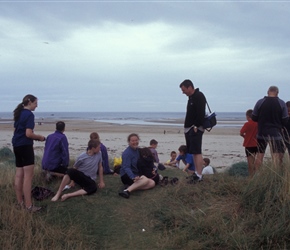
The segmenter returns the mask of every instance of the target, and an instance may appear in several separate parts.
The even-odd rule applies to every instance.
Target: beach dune
[[[65,133],[69,142],[70,157],[75,158],[86,149],[87,144],[90,132],[98,132],[102,142],[108,149],[108,153],[110,158],[121,156],[122,152],[127,146],[127,138],[130,133],[135,133],[139,134],[141,140],[139,145],[142,147],[149,146],[150,139],[155,139],[159,142],[157,149],[160,161],[164,162],[168,160],[170,156],[170,152],[174,150],[178,153],[178,149],[180,145],[185,144],[184,134],[182,128],[175,126],[145,125],[124,125],[105,123],[86,120],[65,120],[66,125],[66,129]],[[234,163],[242,161],[246,161],[243,145],[243,139],[239,134],[239,127],[214,127],[210,132],[205,131],[203,139],[203,156],[211,159],[211,165],[221,171],[229,167]],[[13,122],[6,121],[0,124],[0,147],[6,146],[12,149],[11,140],[13,132]],[[35,133],[46,136],[55,131],[55,121],[44,121],[40,123],[36,123],[35,129]],[[35,141],[34,146],[36,155],[43,156],[44,143]]]

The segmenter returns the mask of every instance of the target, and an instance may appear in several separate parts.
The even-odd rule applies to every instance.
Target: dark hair
[[[250,109],[246,111],[246,116],[250,117],[251,119],[253,111],[254,110]]]
[[[203,160],[206,164],[207,167],[210,163],[210,159],[208,158],[204,158]]]
[[[145,148],[140,148],[139,151],[141,157],[146,158],[152,157],[153,159],[153,155],[151,151],[148,147],[143,147]]]
[[[181,152],[183,152],[185,155],[187,152],[187,146],[185,145],[181,145],[178,150]]]
[[[90,139],[95,139],[99,140],[100,138],[99,139],[99,134],[96,132],[92,132],[90,135]]]
[[[56,130],[59,131],[64,131],[65,129],[65,123],[62,121],[58,121],[56,124]]]
[[[287,107],[290,108],[290,101],[287,101],[286,104]]]
[[[158,143],[155,139],[151,139],[153,140],[150,140],[150,145],[157,145]]]
[[[277,94],[279,93],[279,90],[277,86],[270,86],[268,90],[268,92],[273,92]]]
[[[131,138],[132,137],[136,136],[138,139],[139,141],[140,139],[138,135],[139,134],[133,133],[132,133],[128,136],[127,141],[129,142]]]
[[[90,149],[98,147],[100,145],[100,141],[95,139],[91,139],[88,143],[88,149]]]
[[[181,88],[183,86],[187,88],[190,87],[194,88],[194,86],[191,80],[187,79],[185,80],[181,83],[179,87]]]
[[[176,154],[176,151],[171,151],[170,155],[175,154]]]
[[[14,114],[14,121],[17,121],[19,119],[22,109],[30,103],[28,102],[33,102],[38,98],[30,94],[29,94],[25,96],[20,104],[18,104],[16,108],[15,108],[13,112]]]

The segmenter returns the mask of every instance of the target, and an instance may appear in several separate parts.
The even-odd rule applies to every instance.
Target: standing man
[[[69,156],[68,141],[66,135],[64,134],[65,128],[65,123],[62,121],[58,121],[56,124],[56,131],[52,134],[48,135],[46,140],[42,162],[42,168],[47,171],[46,180],[49,181],[51,175],[62,177],[64,176],[67,170],[69,163]]]
[[[258,122],[258,131],[257,138],[258,148],[258,152],[255,164],[255,170],[257,171],[263,161],[263,159],[268,143],[270,144],[272,158],[275,164],[282,160],[283,155],[285,150],[283,140],[282,133],[282,129],[286,124],[288,120],[288,115],[287,108],[285,102],[278,97],[279,89],[275,86],[270,86],[267,93],[268,95],[258,101],[255,106],[252,116],[252,120]]]
[[[180,87],[183,93],[188,96],[187,110],[185,119],[184,124],[184,130],[186,142],[187,150],[188,148],[188,153],[193,154],[193,158],[196,171],[196,174],[201,180],[202,176],[203,163],[202,148],[202,137],[204,132],[203,125],[205,115],[206,99],[203,93],[197,88],[195,90],[193,83],[188,79],[183,81],[180,85]]]

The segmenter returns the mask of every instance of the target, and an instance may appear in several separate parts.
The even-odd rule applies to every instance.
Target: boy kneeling
[[[86,152],[82,153],[77,159],[75,163],[73,168],[68,169],[67,173],[64,176],[57,192],[55,196],[50,201],[57,201],[61,197],[61,202],[71,197],[89,194],[88,195],[95,193],[97,190],[97,185],[96,183],[97,173],[99,169],[99,177],[100,181],[98,185],[99,189],[105,187],[105,184],[103,179],[103,175],[102,158],[100,150],[100,141],[96,140],[90,140],[88,143],[88,147]],[[61,196],[61,195],[62,191],[66,185],[70,183],[71,180],[78,184],[82,188],[79,190],[71,193],[65,194]]]

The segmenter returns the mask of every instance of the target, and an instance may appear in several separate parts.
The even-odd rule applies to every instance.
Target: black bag
[[[39,187],[38,186],[34,187],[31,191],[32,197],[35,199],[40,201],[41,200],[48,198],[50,196],[54,195],[54,192],[46,188],[42,187]]]
[[[212,130],[211,129],[217,124],[216,116],[215,112],[211,112],[210,108],[207,102],[206,101],[207,108],[208,106],[209,114],[206,114],[204,118],[203,128],[207,130],[208,132]]]

